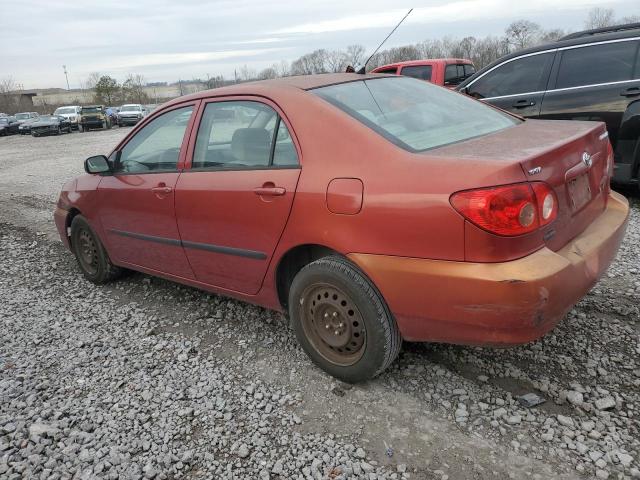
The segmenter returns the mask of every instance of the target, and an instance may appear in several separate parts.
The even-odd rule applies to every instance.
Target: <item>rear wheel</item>
[[[78,215],[73,218],[71,225],[71,244],[78,264],[84,276],[93,283],[100,284],[113,280],[122,275],[123,269],[112,264],[104,247],[95,233],[86,220],[82,215]]]
[[[401,348],[401,337],[395,321],[379,292],[361,271],[347,260],[339,257],[326,257],[308,264],[297,274],[292,283],[289,296],[289,310],[294,330],[300,343],[313,362],[329,374],[346,382],[355,383],[372,378],[384,371],[396,358]]]

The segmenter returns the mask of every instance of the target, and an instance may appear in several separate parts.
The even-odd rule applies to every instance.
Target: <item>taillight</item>
[[[507,236],[515,236],[529,233],[551,222],[556,218],[558,209],[556,196],[552,189],[546,184],[542,182],[532,182],[478,189],[459,192],[452,195],[450,200],[453,207],[467,219],[479,227],[496,234]]]

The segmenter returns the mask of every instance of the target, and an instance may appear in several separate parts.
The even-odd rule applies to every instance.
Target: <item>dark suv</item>
[[[621,184],[638,183],[640,162],[640,23],[574,33],[554,43],[519,51],[503,57],[481,70],[458,86],[457,90],[525,117],[548,119],[594,120],[606,122],[610,139],[615,151],[614,182]]]

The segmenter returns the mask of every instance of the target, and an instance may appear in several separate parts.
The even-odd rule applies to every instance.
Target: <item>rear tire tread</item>
[[[351,262],[346,259],[336,256],[328,256],[310,263],[301,269],[297,275],[318,267],[324,267],[330,270],[337,271],[363,293],[375,308],[379,324],[383,329],[385,338],[382,361],[374,372],[365,378],[357,378],[353,380],[342,378],[346,381],[355,382],[376,377],[388,368],[398,356],[402,346],[402,338],[396,322],[381,294],[375,286],[361,270]],[[291,297],[288,303],[294,308],[298,308]],[[322,368],[322,367],[312,356],[312,360]]]

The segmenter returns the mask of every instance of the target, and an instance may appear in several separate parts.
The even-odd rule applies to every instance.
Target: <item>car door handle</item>
[[[286,189],[282,187],[268,186],[270,187],[265,186],[254,189],[254,194],[261,196],[281,196],[286,193]]]
[[[526,107],[533,106],[537,103],[536,102],[531,100],[526,99],[522,99],[517,101],[512,104],[512,107],[517,108],[524,108]]]
[[[151,191],[156,194],[168,194],[172,192],[173,188],[169,186],[164,185],[160,185],[155,187],[151,188]]]
[[[620,93],[621,96],[625,96],[627,97],[640,95],[640,87],[631,87],[624,90]]]

